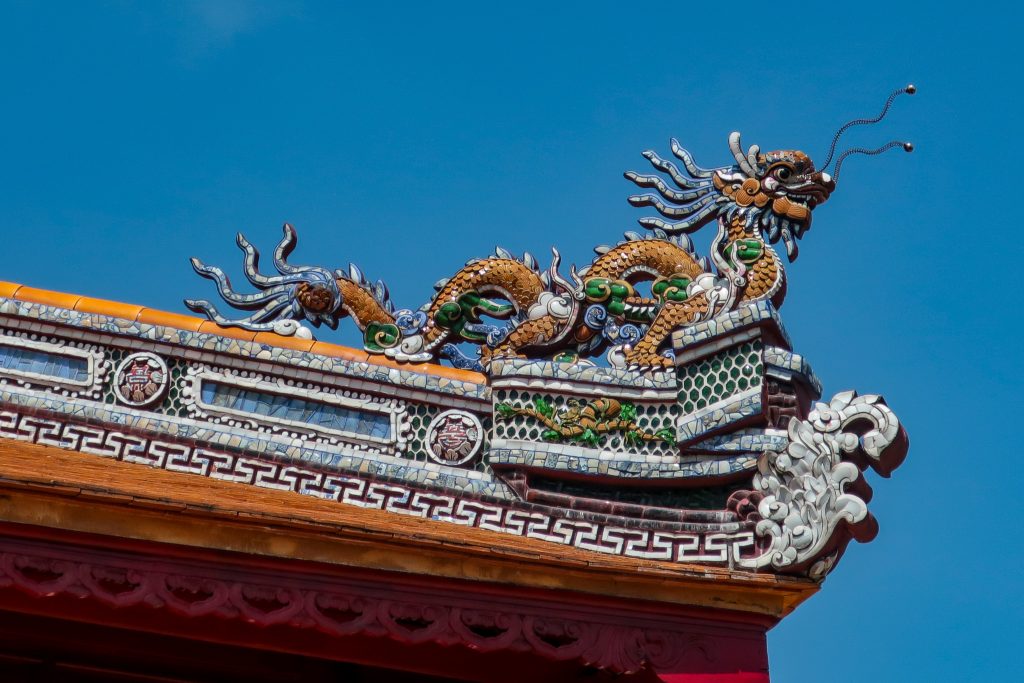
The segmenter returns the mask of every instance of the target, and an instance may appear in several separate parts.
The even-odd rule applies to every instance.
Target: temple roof
[[[478,384],[486,384],[486,377],[481,373],[444,366],[433,363],[396,363],[381,355],[371,356],[362,350],[321,341],[277,334],[273,332],[256,332],[237,327],[223,327],[207,319],[150,308],[143,306],[36,288],[0,280],[0,297],[98,315],[146,324],[205,334],[315,354],[327,357],[397,369]]]
[[[812,581],[770,574],[753,575],[723,567],[599,554],[530,538],[495,534],[491,531],[345,505],[291,492],[235,484],[213,478],[190,476],[38,443],[0,439],[0,517],[7,522],[40,524],[52,529],[176,544],[201,549],[262,554],[277,558],[458,579],[507,583],[530,588],[568,589],[599,595],[642,599],[700,607],[717,607],[781,618],[818,589]],[[133,305],[2,282],[0,296],[13,301],[142,324],[291,350],[485,387],[488,379],[482,374],[428,363],[400,364],[340,345],[220,326],[199,318]],[[53,313],[35,316],[53,320]]]
[[[275,491],[168,472],[37,444],[0,440],[0,521],[41,525],[59,530],[173,544],[186,548],[247,553],[271,558],[454,579],[490,582],[536,589],[555,589],[681,605],[738,610],[780,619],[818,589],[805,579],[767,574],[753,575],[722,568],[603,555],[526,538],[511,537],[476,528],[458,527],[437,520],[402,517],[384,511],[347,506],[285,491]]]
[[[890,472],[906,454],[906,436],[880,397],[844,392],[812,409],[821,387],[803,358],[792,352],[771,302],[754,301],[673,334],[674,368],[639,370],[557,358],[495,358],[486,374],[429,363],[401,362],[334,344],[232,326],[128,304],[0,282],[0,443],[8,454],[0,478],[9,486],[74,497],[73,501],[41,503],[43,510],[117,500],[137,514],[154,507],[211,516],[221,525],[244,519],[301,528],[317,548],[349,540],[376,546],[370,555],[304,556],[293,540],[283,546],[297,559],[360,564],[379,569],[567,587],[620,595],[622,576],[650,576],[673,587],[636,589],[642,594],[696,606],[748,601],[747,610],[780,617],[813,592],[815,584],[762,579],[765,572],[822,579],[852,539],[870,540],[877,526],[865,509],[827,528],[808,546],[773,519],[782,496],[831,486],[834,470],[848,477],[844,456],[855,429],[865,454],[855,465]],[[229,549],[237,537],[205,529],[196,545]],[[831,495],[806,498],[831,519],[839,502],[861,499]],[[820,437],[829,445],[811,462],[799,442]],[[58,527],[96,516],[79,510],[52,519]],[[262,541],[244,548],[282,552],[279,542]],[[582,569],[593,572],[587,580],[550,578]],[[96,533],[136,533],[119,522]],[[439,556],[425,565],[419,561],[426,547]],[[10,509],[11,520],[40,503]]]

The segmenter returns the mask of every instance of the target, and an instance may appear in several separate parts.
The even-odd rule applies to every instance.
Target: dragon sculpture
[[[786,292],[785,264],[774,246],[781,244],[790,262],[798,256],[797,242],[811,227],[813,213],[834,191],[844,159],[852,154],[878,154],[898,145],[911,152],[911,144],[895,140],[875,150],[853,148],[839,155],[832,175],[827,172],[840,136],[851,126],[880,121],[898,95],[915,92],[912,85],[893,92],[878,118],[852,120],[836,133],[826,162],[819,171],[805,153],[793,150],[762,152],[756,144],[744,149],[739,132],[729,134],[730,165],[703,169],[674,138],[669,145],[674,161],[647,150],[643,155],[654,169],[651,173],[626,172],[625,177],[646,192],[628,197],[632,206],[653,208],[660,216],[639,219],[647,234],[628,233],[619,245],[597,247],[597,257],[583,269],[571,268],[568,279],[560,274],[558,250],[545,271],[529,253],[519,259],[500,247],[491,257],[472,260],[451,277],[435,284],[436,293],[422,308],[395,310],[383,281],[370,282],[355,265],[343,270],[291,265],[286,261],[298,241],[295,230],[288,224],[273,257],[278,276],[259,273],[259,252],[240,234],[236,240],[244,253],[244,273],[257,292],[249,295],[235,291],[222,271],[192,259],[196,272],[214,281],[226,303],[251,314],[238,320],[225,317],[209,301],[187,300],[185,305],[222,325],[311,336],[301,322],[336,328],[341,318],[350,317],[363,333],[365,351],[405,362],[448,360],[457,367],[484,369],[495,358],[546,357],[570,362],[605,353],[611,365],[642,370],[669,367],[673,362],[666,343],[674,329],[717,316],[750,301],[767,300],[780,307]],[[689,235],[712,223],[718,227],[707,258],[696,255]],[[466,355],[456,346],[464,341],[477,347],[476,355]],[[638,290],[641,283],[650,283],[649,295]]]

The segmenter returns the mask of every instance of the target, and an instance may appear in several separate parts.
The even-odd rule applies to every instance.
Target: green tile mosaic
[[[684,414],[692,413],[747,390],[761,385],[763,371],[762,344],[760,340],[755,339],[724,350],[710,356],[694,361],[678,370],[680,391],[678,396],[680,405]]]

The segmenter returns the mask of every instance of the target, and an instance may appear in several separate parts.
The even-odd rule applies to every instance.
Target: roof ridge
[[[284,336],[273,332],[255,332],[238,328],[223,327],[212,321],[189,315],[159,310],[139,305],[36,288],[16,283],[0,281],[0,297],[86,313],[101,315],[140,323],[214,335],[362,363],[454,379],[475,384],[487,384],[486,376],[477,372],[448,367],[432,363],[399,363],[377,355],[371,356],[363,350],[328,342]]]

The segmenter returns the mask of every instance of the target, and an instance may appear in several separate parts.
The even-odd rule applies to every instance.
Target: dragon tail
[[[358,267],[350,265],[347,272],[315,266],[294,265],[287,261],[297,244],[297,233],[291,225],[284,224],[282,239],[274,250],[273,264],[278,274],[270,276],[259,271],[260,252],[239,232],[235,240],[243,255],[243,271],[248,281],[258,291],[250,294],[235,291],[223,269],[203,264],[199,259],[191,259],[192,266],[199,275],[215,282],[222,300],[233,308],[251,313],[240,317],[230,317],[222,314],[214,304],[206,300],[185,300],[185,305],[193,311],[204,314],[219,325],[237,327],[254,331],[272,331],[284,334],[295,334],[300,330],[302,321],[317,327],[325,325],[335,330],[341,318],[349,316],[365,334],[371,325],[395,324],[394,308],[386,285],[382,281],[370,282]]]

